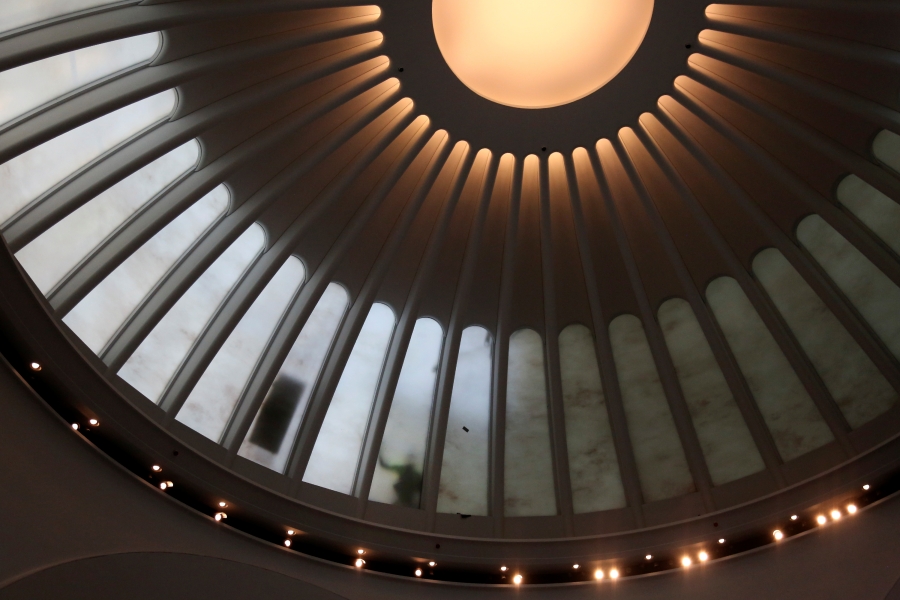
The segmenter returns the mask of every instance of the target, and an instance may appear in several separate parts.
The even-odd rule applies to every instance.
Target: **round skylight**
[[[433,0],[432,13],[435,34],[441,53],[456,76],[474,92],[492,101],[512,107],[536,109],[568,104],[591,94],[606,84],[626,66],[640,46],[649,27],[654,5],[653,0],[469,0]]]

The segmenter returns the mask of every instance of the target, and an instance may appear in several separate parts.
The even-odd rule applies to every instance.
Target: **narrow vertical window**
[[[855,307],[893,355],[900,360],[900,289],[854,246],[817,215],[810,215],[801,222],[797,229],[798,239]]]
[[[274,470],[281,472],[285,469],[293,441],[299,428],[311,393],[318,378],[348,304],[348,296],[344,287],[332,282],[325,290],[292,346],[264,400],[239,451],[241,456]]]
[[[784,461],[792,460],[834,440],[833,436],[814,403],[775,340],[736,280],[722,276],[709,284],[706,295],[714,315],[726,338]]]
[[[595,350],[593,336],[588,328],[582,325],[570,325],[559,334],[559,349],[569,466],[575,514],[625,507],[626,503]]]
[[[697,319],[688,302],[674,297],[662,304],[658,312],[659,321],[687,405],[714,485],[721,485],[765,469],[763,461]]]
[[[873,142],[872,149],[875,157],[897,173],[900,173],[900,135],[888,130],[882,130],[875,138]]]
[[[536,516],[557,514],[549,425],[544,363],[543,341],[538,333],[529,329],[523,329],[512,334],[509,339],[509,351],[507,385],[504,478],[505,499],[504,504],[504,516]]]
[[[229,194],[225,185],[220,185],[195,203],[162,229],[130,256],[92,290],[62,319],[84,343],[98,355],[122,325],[154,287],[187,251],[227,209],[229,204]]]
[[[644,500],[651,502],[695,492],[693,480],[641,321],[635,316],[625,314],[614,319],[609,326],[610,338],[630,436],[632,443]]]
[[[836,194],[838,201],[849,210],[889,247],[896,253],[900,255],[900,205],[896,202],[855,175],[851,174],[845,177],[838,186]]]
[[[0,166],[0,189],[4,189],[4,198],[0,206],[0,224],[6,222],[24,207],[111,149],[171,114],[177,99],[174,90],[168,90],[107,114],[48,141],[14,158]]]
[[[265,287],[241,319],[211,362],[191,392],[176,418],[181,422],[214,441],[218,441],[222,435],[253,369],[291,300],[304,280],[305,270],[301,261],[295,257],[290,257]]]
[[[387,350],[395,324],[394,312],[384,304],[373,304],[351,352],[331,401],[302,481],[348,494],[352,492],[354,478],[358,464],[362,443]]]
[[[261,226],[253,224],[199,277],[146,337],[118,372],[119,376],[151,400],[159,402],[169,382],[207,323],[246,270],[263,249],[265,242],[265,235]]]
[[[0,72],[0,126],[29,112],[80,88],[130,67],[149,60],[157,53],[162,38],[158,32],[116,40],[62,54]]]
[[[492,341],[490,333],[482,327],[472,326],[462,331],[454,379],[443,454],[437,511],[442,513],[480,515],[488,515],[488,490],[492,358]]]
[[[443,338],[443,330],[437,322],[423,317],[416,322],[405,356],[392,402],[370,491],[369,499],[419,509],[427,439]]]
[[[116,0],[4,0],[0,5],[0,31],[7,31],[53,18],[112,3]]]
[[[200,155],[199,142],[192,140],[147,165],[99,195],[64,218],[15,254],[17,258],[41,291],[46,294],[119,227],[168,186],[195,166]]]

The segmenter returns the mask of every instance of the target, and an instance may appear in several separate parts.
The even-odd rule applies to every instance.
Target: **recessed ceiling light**
[[[827,518],[823,515],[817,515],[816,520],[819,525],[823,525],[827,522]]]
[[[796,515],[793,515],[789,518],[793,521],[796,521],[798,519],[798,515],[794,514]]]
[[[218,503],[219,507],[225,508],[227,505],[227,503],[223,501],[221,501]]]
[[[422,573],[422,569],[419,568],[415,570],[415,576],[417,577],[421,577],[423,572]]]
[[[354,564],[358,568],[360,568],[364,566],[365,565],[365,561],[361,558],[357,558]]]
[[[38,363],[33,361],[30,365],[31,369],[37,372],[42,370],[42,366]]]
[[[866,491],[870,489],[870,485],[869,484],[865,484],[864,486],[863,484],[863,489],[866,490]]]
[[[159,472],[161,471],[161,467],[158,465],[154,465],[150,468],[155,472]]]
[[[164,490],[167,489],[168,486],[167,483],[164,482],[159,485],[160,489]]]
[[[726,538],[720,538],[718,541],[719,544],[724,544],[726,540],[724,539]]]
[[[79,424],[77,423],[72,423],[71,425],[72,429],[76,431],[79,430]]]
[[[619,571],[614,568],[610,570],[609,575],[611,579],[617,579],[619,576]]]
[[[436,562],[435,561],[431,561],[427,564],[431,567],[435,567],[436,566]]]
[[[580,565],[578,564],[574,564],[573,567],[573,569],[579,569],[580,567]]]
[[[522,583],[523,578],[521,574],[516,574],[513,578],[513,580],[514,584],[518,585]]]
[[[698,559],[702,562],[704,562],[708,560],[709,556],[707,552],[704,551],[700,551],[698,555]]]
[[[847,512],[850,514],[855,514],[858,510],[856,506],[857,505],[851,504],[846,507]]]
[[[284,542],[284,544],[286,547],[290,547],[291,545],[291,541],[290,539],[286,539]]]
[[[650,560],[652,559],[652,555],[648,554],[645,557],[645,559],[649,561]]]
[[[782,540],[784,536],[784,534],[779,530],[774,530],[773,533],[773,537],[777,540]]]
[[[505,572],[509,569],[505,566],[501,566],[500,569],[503,572]]]
[[[365,550],[363,549],[358,549],[357,552],[360,556],[361,555],[365,554]]]
[[[604,572],[600,569],[596,569],[594,573],[594,577],[596,580],[600,580],[604,578]]]
[[[215,519],[216,521],[220,521],[227,518],[227,514],[223,512],[219,512],[215,514]]]
[[[97,419],[93,418],[89,420],[89,424],[93,426],[97,426],[99,425],[99,421]]]
[[[684,567],[689,567],[692,563],[692,561],[690,557],[686,556],[682,558],[681,563]]]
[[[296,533],[295,532],[293,529],[289,529],[288,531],[287,529],[287,535],[292,536]]]
[[[832,510],[830,514],[833,520],[838,520],[840,519],[842,515],[839,510],[835,509],[833,510]]]

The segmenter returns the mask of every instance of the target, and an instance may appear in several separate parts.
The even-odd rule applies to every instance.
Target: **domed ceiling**
[[[39,363],[72,417],[99,419],[109,440],[177,475],[200,500],[227,497],[239,517],[289,525],[337,548],[360,543],[393,560],[406,556],[492,572],[507,558],[537,570],[706,544],[724,533],[737,536],[856,488],[860,476],[881,471],[900,424],[900,100],[898,11],[894,3],[760,6],[667,1],[578,3],[585,11],[629,12],[594,40],[575,18],[570,46],[540,19],[516,40],[518,68],[536,79],[504,96],[519,80],[482,36],[517,24],[513,2],[460,3],[492,11],[477,28],[447,22],[448,2],[383,1],[379,6],[276,0],[183,1],[11,0],[0,9],[0,229],[20,274],[7,259],[6,333]],[[565,9],[535,0],[526,3],[538,16]],[[443,35],[477,42],[462,51]]]

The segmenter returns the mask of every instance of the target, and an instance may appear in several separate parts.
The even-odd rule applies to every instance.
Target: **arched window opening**
[[[765,465],[697,319],[689,303],[681,298],[673,298],[662,304],[658,312],[660,325],[714,485],[721,485],[765,469]]]
[[[900,135],[888,130],[882,130],[873,141],[872,149],[875,157],[897,173],[900,173]]]
[[[262,251],[265,243],[265,233],[260,225],[254,223],[222,253],[191,286],[145,338],[119,371],[119,376],[151,400],[158,402],[171,379],[210,319],[245,272]]]
[[[276,471],[283,472],[286,467],[294,439],[300,426],[311,393],[318,378],[346,310],[349,300],[346,290],[339,284],[331,283],[327,287],[303,327],[280,368],[252,424],[247,437],[240,448],[239,455]]]
[[[900,205],[896,202],[857,176],[852,174],[845,177],[838,186],[836,194],[838,201],[849,210],[879,238],[896,253],[900,255]]]
[[[694,483],[651,351],[642,323],[636,316],[626,314],[615,318],[609,325],[610,338],[629,431],[644,499],[651,502],[695,492]]]
[[[4,0],[0,5],[0,31],[8,31],[57,17],[112,3],[116,0]]]
[[[346,494],[351,494],[361,451],[362,444],[389,343],[395,326],[394,312],[384,304],[377,303],[372,306],[355,343],[332,398],[303,477],[303,481]]]
[[[506,429],[505,436],[504,487],[505,491],[504,516],[536,516],[557,514],[549,424],[543,341],[538,333],[529,329],[522,329],[512,334],[509,339],[509,352],[506,397]]]
[[[583,325],[575,324],[567,327],[559,334],[559,352],[570,476],[575,513],[584,513],[626,507],[626,502],[600,374],[591,331]]]
[[[710,282],[706,293],[709,304],[719,325],[722,330],[771,433],[776,446],[785,461],[791,460],[833,441],[833,435],[776,341],[737,282],[734,278],[722,277]]]
[[[245,385],[253,372],[254,367],[305,277],[305,270],[301,261],[295,257],[289,257],[251,305],[203,373],[176,417],[181,422],[214,441],[219,441],[238,402]]]
[[[480,515],[488,515],[488,489],[492,359],[492,339],[490,333],[482,327],[472,326],[462,331],[453,385],[443,454],[437,511],[442,513]]]
[[[424,318],[416,321],[405,355],[387,421],[369,495],[370,500],[416,508],[420,505],[426,447],[443,340],[443,329],[434,319]]]

